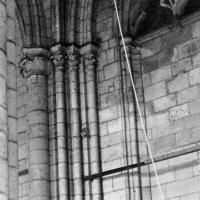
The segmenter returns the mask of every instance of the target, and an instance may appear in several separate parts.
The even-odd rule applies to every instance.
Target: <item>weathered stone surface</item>
[[[118,119],[110,121],[107,123],[108,133],[108,134],[112,134],[117,132],[122,131],[122,127],[123,129],[122,124],[122,120],[123,119],[119,118]]]
[[[181,59],[190,55],[197,52],[198,49],[199,51],[199,47],[198,40],[196,39],[192,39],[194,40],[190,40],[178,46],[179,55],[179,59]]]
[[[181,120],[174,121],[168,124],[164,124],[160,126],[158,126],[152,129],[152,132],[153,138],[156,138],[168,135],[177,133],[178,132],[183,131],[185,128],[185,123],[183,119],[179,119]]]
[[[162,97],[153,101],[154,111],[157,112],[167,109],[176,105],[176,99],[174,94],[170,95],[167,96],[163,97]]]
[[[162,82],[155,84],[151,86],[145,88],[144,91],[145,97],[145,101],[149,101],[165,95],[166,95],[166,89],[165,82]]]
[[[168,66],[162,67],[162,68],[151,72],[151,76],[152,82],[153,84],[159,82],[159,81],[163,81],[167,79],[171,78],[172,74],[171,70],[171,66],[169,64]]]
[[[192,57],[193,65],[199,67],[200,65],[200,53],[197,54]]]
[[[150,73],[145,73],[147,74],[144,74],[142,78],[143,80],[143,86],[146,87],[150,86],[152,84],[151,77]]]
[[[103,109],[99,111],[100,121],[101,122],[103,122],[118,118],[119,114],[118,107],[110,107],[112,108]]]
[[[188,145],[199,141],[200,137],[199,130],[200,132],[200,127],[198,127],[188,130],[186,130],[182,132],[177,133],[176,136],[176,142],[177,146],[179,146]]]
[[[113,78],[119,75],[119,64],[117,63],[113,63],[111,64],[110,64],[104,67],[104,74],[105,80]]]
[[[200,99],[199,98],[195,100],[194,100],[190,102],[189,103],[189,108],[191,116],[192,114],[196,114],[200,112],[200,108],[199,104],[200,106],[199,102],[200,104]]]
[[[146,73],[150,72],[157,69],[159,65],[158,64],[158,59],[153,56],[151,57],[145,58],[142,63],[143,68],[143,72]]]
[[[182,196],[187,194],[191,194],[195,192],[199,191],[199,190],[198,186],[200,182],[200,178],[198,177],[192,177],[194,178],[186,179],[181,181],[171,182],[173,183],[168,183],[166,186],[167,197],[170,198],[177,196]],[[182,188],[187,188],[187,190],[185,189]]]
[[[200,88],[197,86],[193,86],[195,87],[190,87],[183,90],[177,93],[177,100],[178,104],[180,104],[191,101],[191,100],[196,99],[200,97]]]
[[[190,57],[189,58],[185,58],[185,59],[179,61],[179,62],[172,64],[172,74],[175,75],[181,72],[183,73],[188,71],[189,70],[193,68],[192,61]]]
[[[168,112],[164,112],[164,113],[155,114],[153,115],[147,116],[147,127],[149,128],[153,128],[161,125],[168,124],[169,124],[169,114]]]
[[[188,104],[182,104],[184,105],[174,107],[169,110],[169,113],[170,121],[175,121],[179,119],[183,118],[189,115],[189,109]]]
[[[196,68],[196,69],[190,71],[189,74],[189,80],[191,85],[194,85],[200,83],[200,68]]]
[[[187,88],[189,85],[188,74],[186,73],[182,73],[184,74],[179,74],[179,75],[169,82],[168,83],[168,88],[170,93],[174,92]]]
[[[175,135],[169,135],[167,136],[161,137],[154,140],[152,146],[154,154],[159,154],[159,153],[168,151],[174,148],[175,148],[176,144],[176,142]]]

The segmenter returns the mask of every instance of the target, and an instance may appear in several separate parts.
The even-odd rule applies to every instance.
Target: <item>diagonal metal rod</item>
[[[141,112],[138,99],[134,82],[133,78],[130,64],[127,53],[126,46],[124,39],[124,38],[123,34],[120,20],[117,5],[116,0],[113,0],[114,2],[115,9],[118,23],[120,33],[123,45],[124,50],[127,63],[127,65],[129,72],[131,80],[133,90],[135,98],[136,105],[138,110],[138,112],[140,119],[143,131],[144,136],[146,141],[147,146],[150,157],[150,159],[151,159],[155,174],[157,183],[158,185],[161,197],[162,200],[165,200],[163,192],[161,186],[157,171],[157,169],[150,146],[147,136],[147,135],[144,123],[143,121]]]

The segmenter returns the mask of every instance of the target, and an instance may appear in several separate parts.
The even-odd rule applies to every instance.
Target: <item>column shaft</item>
[[[67,150],[66,146],[67,142],[66,121],[66,117],[65,92],[64,68],[65,62],[65,49],[62,45],[57,45],[51,48],[53,62],[55,66],[55,85],[56,107],[56,119],[57,141],[57,154],[58,170],[58,194],[59,200],[66,200],[68,197],[67,170],[68,166],[67,165]]]
[[[98,121],[97,100],[96,76],[96,60],[95,53],[90,53],[86,55],[86,80],[87,94],[88,122],[89,133],[90,149],[90,155],[91,161],[90,159],[91,172],[92,174],[99,173],[100,171],[100,155],[99,140]],[[100,179],[96,179],[92,181],[92,198],[93,200],[97,200],[100,198],[101,194]]]
[[[79,95],[78,74],[78,61],[77,54],[75,53],[70,52],[68,55],[69,72],[70,96],[71,127],[72,141],[72,162],[74,186],[74,199],[77,200],[82,200],[83,198],[83,185],[82,178],[83,174],[82,163],[82,147],[80,135],[80,116],[79,118],[80,113],[79,102],[78,97],[79,99],[78,93]]]
[[[7,117],[7,106],[6,99],[7,101],[6,95],[7,91],[6,90],[6,84],[7,74],[6,67],[7,63],[6,52],[6,6],[1,0],[0,5],[0,13],[1,11],[0,20],[0,33],[1,37],[0,50],[0,98],[0,178],[0,199],[8,199],[8,154],[7,150],[8,146],[8,131],[7,126],[8,122]]]
[[[48,71],[47,73],[48,62],[47,58],[41,56],[40,50],[34,48],[34,52],[37,50],[39,55],[32,55],[30,51],[31,56],[22,61],[22,68],[25,76],[27,80],[28,94],[28,106],[27,104],[28,112],[29,138],[29,159],[30,167],[29,165],[30,177],[30,196],[31,200],[50,200],[50,186],[49,182],[50,178],[49,163],[49,143],[48,136],[49,132],[48,127],[48,94],[47,79]]]

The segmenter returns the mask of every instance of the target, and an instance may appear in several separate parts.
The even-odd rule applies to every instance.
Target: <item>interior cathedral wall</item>
[[[25,200],[32,199],[31,195],[38,193],[38,199],[42,198],[55,200],[63,196],[72,199],[80,199],[81,189],[86,199],[111,199],[128,199],[132,200],[149,199],[156,200],[160,198],[152,164],[114,174],[90,181],[86,181],[82,189],[80,180],[81,174],[85,176],[135,163],[149,159],[140,121],[134,101],[130,78],[124,57],[124,52],[116,28],[113,6],[107,0],[96,8],[95,29],[99,44],[95,46],[86,44],[76,49],[79,53],[78,72],[71,64],[73,60],[67,61],[64,71],[64,77],[60,71],[53,68],[46,83],[46,93],[38,87],[44,83],[44,79],[27,79],[22,76],[19,63],[23,57],[24,40],[20,24],[16,19],[14,1],[0,1],[0,34],[0,83],[1,90],[0,101],[0,170],[0,199],[18,199]],[[136,88],[152,151],[156,159],[164,160],[156,163],[163,191],[167,200],[200,200],[200,194],[199,134],[200,120],[199,98],[200,94],[200,43],[199,39],[200,31],[200,21],[199,14],[197,13],[183,20],[183,27],[163,28],[135,40],[141,47],[136,47],[131,44],[130,38],[126,38],[127,49],[133,72]],[[46,145],[46,141],[44,136],[34,138],[30,136],[32,125],[41,127],[40,118],[49,124],[48,138],[49,145]],[[63,118],[58,119],[58,113],[63,116],[63,109],[66,117],[66,132],[67,146],[59,147],[57,135],[59,124],[63,124]],[[32,152],[37,152],[36,159],[45,152],[49,155],[42,168],[34,162]],[[49,1],[44,4],[46,17],[50,20],[50,12]],[[47,40],[54,45],[50,31],[52,27],[47,24]],[[42,113],[46,113],[45,107],[48,103],[48,117],[41,117]],[[64,110],[60,105],[60,96],[65,102]],[[68,155],[66,163],[58,155],[64,156]],[[45,183],[42,187],[38,189],[38,182]],[[166,158],[171,155],[181,155],[174,158]],[[70,46],[69,51],[74,53],[75,49]],[[33,167],[39,168],[38,176]],[[30,107],[30,95],[34,99]],[[60,188],[63,184],[68,184],[67,188]],[[62,168],[67,162],[67,170]],[[36,114],[37,108],[41,114]],[[73,135],[75,130],[79,135]],[[59,137],[62,145],[63,138]],[[63,77],[66,81],[63,86]],[[62,171],[61,176],[57,171]],[[97,55],[93,57],[93,51]],[[35,179],[36,187],[33,186]],[[62,174],[67,173],[67,177]]]

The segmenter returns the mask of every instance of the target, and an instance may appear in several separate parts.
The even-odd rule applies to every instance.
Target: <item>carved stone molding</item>
[[[50,62],[48,51],[44,50],[46,49],[38,48],[32,48],[23,50],[24,56],[24,58],[20,61],[19,66],[20,64],[20,69],[21,73],[24,78],[28,78],[33,75],[40,75],[47,76],[50,74],[51,70],[51,60]]]
[[[54,46],[53,46],[50,51],[51,51],[51,59],[56,67],[63,67],[65,64],[67,56],[67,48],[64,46],[59,44]]]

